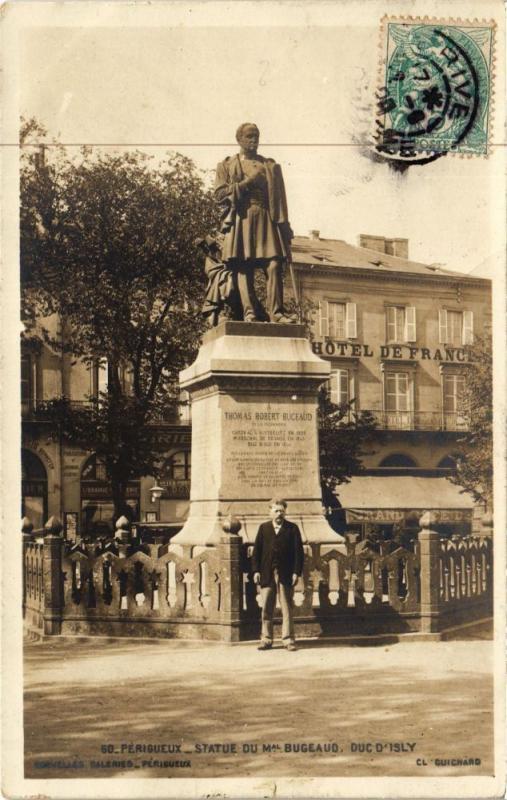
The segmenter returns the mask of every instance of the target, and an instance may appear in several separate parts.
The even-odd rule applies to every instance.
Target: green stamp
[[[384,20],[382,47],[382,88],[380,92],[377,119],[377,150],[384,155],[409,161],[420,161],[422,155],[437,157],[449,153],[476,155],[487,155],[492,84],[494,22],[454,22],[412,18],[405,20]]]

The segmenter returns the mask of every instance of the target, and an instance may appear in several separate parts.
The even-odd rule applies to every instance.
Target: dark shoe
[[[295,644],[293,643],[288,643],[290,644],[286,645],[286,650],[292,652],[297,650],[297,648]]]
[[[263,642],[256,648],[260,651],[268,650],[272,648],[272,645],[269,643]]]

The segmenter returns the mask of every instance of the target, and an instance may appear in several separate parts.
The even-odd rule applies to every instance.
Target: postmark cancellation
[[[376,124],[376,149],[384,156],[416,161],[428,155],[440,156],[449,153],[484,156],[488,155],[493,99],[495,22],[479,20],[469,21],[406,17],[384,17],[381,26],[378,104]]]

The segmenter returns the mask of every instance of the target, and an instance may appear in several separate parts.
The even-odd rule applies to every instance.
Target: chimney
[[[409,259],[408,250],[408,239],[404,238],[393,238],[391,239],[385,239],[385,245],[386,249],[385,250],[386,254],[405,259]]]
[[[359,246],[373,250],[384,254],[386,253],[385,244],[385,237],[380,236],[376,236],[365,234],[359,234]]]
[[[359,246],[385,254],[405,259],[408,259],[408,239],[404,238],[388,238],[380,236],[376,236],[365,234],[359,234]]]
[[[319,240],[320,236],[320,230],[311,230],[310,229],[309,234],[310,239],[317,240]]]

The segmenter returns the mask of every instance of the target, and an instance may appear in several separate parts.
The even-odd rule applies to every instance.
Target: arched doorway
[[[27,516],[31,521],[35,530],[42,528],[47,520],[48,509],[47,505],[48,485],[46,468],[38,456],[26,449],[22,449],[21,455],[22,477],[22,516]]]
[[[107,477],[104,461],[94,453],[86,460],[81,473],[81,530],[84,537],[96,538],[100,536],[110,536],[114,531],[114,505],[110,486]],[[130,481],[127,487],[127,504],[131,510],[131,520],[139,520],[140,481]]]
[[[451,474],[456,471],[457,467],[457,463],[460,457],[460,454],[448,454],[438,462],[437,467],[438,470],[441,470],[448,474]]]

